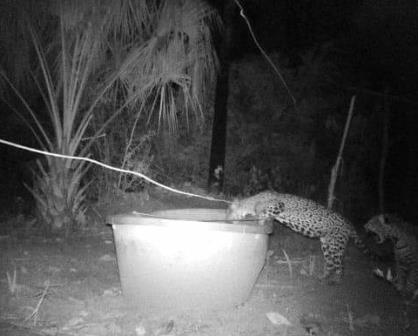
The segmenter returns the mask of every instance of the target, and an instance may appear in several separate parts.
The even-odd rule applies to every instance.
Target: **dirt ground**
[[[0,335],[133,335],[137,336],[188,335],[241,335],[245,336],[270,335],[416,335],[418,324],[418,302],[406,303],[389,284],[373,275],[371,270],[377,265],[353,246],[349,247],[345,263],[346,269],[342,285],[330,286],[320,281],[318,276],[322,271],[322,258],[318,241],[309,239],[278,226],[270,239],[269,257],[248,301],[241,306],[224,311],[140,314],[125,305],[121,292],[112,229],[103,222],[106,215],[129,210],[148,211],[162,209],[197,207],[225,207],[204,201],[183,197],[171,196],[166,193],[153,193],[148,197],[134,195],[109,204],[104,204],[92,211],[89,227],[85,232],[65,240],[53,238],[45,239],[19,227],[11,228],[18,219],[22,224],[22,218],[2,217],[0,245]],[[292,262],[290,270],[286,257]]]

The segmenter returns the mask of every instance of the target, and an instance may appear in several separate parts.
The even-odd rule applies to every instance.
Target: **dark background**
[[[312,108],[309,127],[303,128],[295,110],[280,81],[259,52],[237,7],[233,6],[232,25],[225,27],[232,32],[232,42],[230,46],[230,56],[232,64],[230,94],[232,101],[240,101],[242,105],[230,109],[249,111],[254,104],[249,97],[258,94],[254,88],[242,89],[240,82],[245,62],[250,69],[260,66],[267,82],[274,82],[283,98],[282,111],[278,117],[287,128],[277,132],[307,136],[308,142],[315,144],[315,156],[321,168],[312,168],[308,184],[318,181],[317,173],[323,176],[309,196],[324,202],[330,168],[335,160],[351,96],[357,94],[356,114],[366,120],[367,127],[362,128],[362,137],[357,137],[355,123],[350,131],[351,140],[347,144],[345,162],[354,162],[361,171],[362,181],[368,186],[359,189],[351,182],[352,193],[358,196],[367,192],[367,197],[359,197],[353,202],[362,206],[347,206],[351,199],[340,199],[347,203],[343,209],[362,220],[377,211],[377,186],[382,135],[383,112],[386,107],[389,111],[389,142],[385,181],[385,195],[387,210],[401,213],[410,220],[418,219],[418,178],[416,173],[418,166],[417,106],[418,64],[417,60],[418,40],[418,9],[415,1],[302,1],[280,0],[266,1],[240,1],[261,45],[281,68],[284,76],[299,102],[309,95],[311,101],[316,97],[333,100],[339,97],[333,108]],[[31,199],[22,182],[30,183],[30,173],[27,168],[35,156],[26,152],[1,145],[0,178],[3,208],[12,209],[17,196]],[[311,86],[308,93],[299,92],[301,71],[306,68],[312,70],[316,63],[309,64],[305,55],[320,55],[323,46],[332,45],[326,55],[327,61],[338,69],[338,76],[324,86],[319,87]],[[0,137],[20,143],[35,146],[35,142],[22,122],[3,101],[0,106],[1,112]],[[231,119],[248,121],[248,124],[259,125],[260,133],[272,134],[271,125],[262,124],[272,115],[259,112],[239,115],[230,111],[227,137],[230,150],[226,154],[226,162],[235,151],[230,149],[241,145],[234,141],[233,129],[242,131],[242,126],[235,126]],[[235,181],[236,176],[245,171],[244,181],[250,181],[253,162],[260,162],[260,158],[253,156],[253,160],[247,157],[240,159],[252,164],[230,167],[225,172],[225,193],[230,194],[246,194],[242,179]],[[268,155],[276,155],[270,150],[259,149],[263,156],[260,172],[271,172],[274,162]],[[270,183],[273,178],[269,175],[269,183],[261,182],[257,188],[247,190],[247,194],[263,187],[283,185],[286,192],[300,192],[284,183]],[[338,129],[331,136],[323,126],[326,120],[335,120]],[[211,3],[222,13],[224,9],[224,1],[216,0]],[[204,184],[205,178],[196,177],[195,184]],[[260,139],[247,140],[262,147]],[[202,156],[188,157],[192,161],[203,160]],[[346,186],[340,190],[341,194],[349,195]],[[7,55],[8,50],[2,49],[2,56]],[[287,169],[297,170],[296,164]],[[179,181],[183,173],[179,172]],[[218,50],[221,44],[218,40]],[[194,141],[200,141],[198,136]]]

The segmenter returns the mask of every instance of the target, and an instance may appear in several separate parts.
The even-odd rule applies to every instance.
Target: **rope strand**
[[[37,149],[1,139],[0,138],[0,143],[17,148],[28,151],[44,155],[49,156],[73,160],[86,161],[105,168],[115,171],[123,173],[131,174],[142,178],[151,183],[159,187],[167,190],[172,192],[184,195],[203,199],[211,201],[217,201],[226,203],[230,203],[232,202],[222,199],[218,199],[213,197],[194,194],[169,187],[156,181],[141,173],[120,168],[114,167],[109,165],[87,157],[82,157],[60,154]]]

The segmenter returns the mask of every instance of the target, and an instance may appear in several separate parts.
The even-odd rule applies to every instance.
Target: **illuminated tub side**
[[[226,213],[224,209],[178,209],[154,212],[152,217],[136,214],[125,214],[107,217],[107,222],[113,226],[119,271],[123,294],[129,303],[143,310],[176,310],[228,308],[246,302],[265,262],[268,244],[268,235],[271,231],[271,227],[257,225],[253,222],[246,224],[234,224],[224,222]]]

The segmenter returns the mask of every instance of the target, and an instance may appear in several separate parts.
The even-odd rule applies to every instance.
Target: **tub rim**
[[[218,208],[181,208],[177,209],[171,209],[154,211],[149,213],[141,213],[133,212],[106,216],[106,223],[113,226],[152,226],[170,228],[174,228],[179,226],[188,228],[191,230],[195,227],[200,230],[213,231],[235,232],[242,233],[265,234],[271,234],[273,231],[273,226],[270,221],[264,225],[259,225],[256,220],[248,220],[229,221],[225,219],[208,219],[186,218],[187,214],[195,216],[200,214],[203,216],[211,213],[221,215],[226,212],[226,209]],[[180,218],[181,214],[186,216]]]

